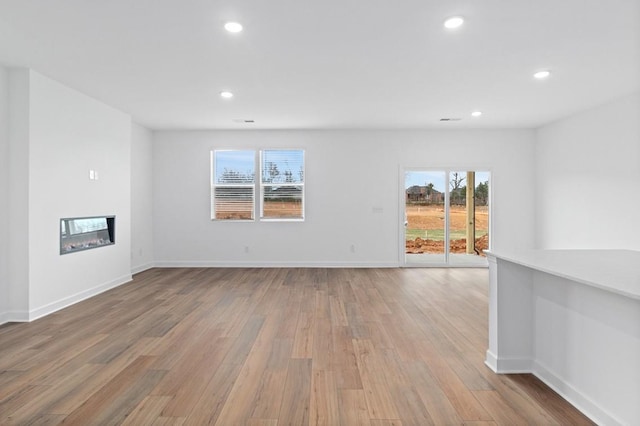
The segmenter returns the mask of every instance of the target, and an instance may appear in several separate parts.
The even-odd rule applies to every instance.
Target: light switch
[[[93,170],[89,170],[89,179],[92,180],[96,179],[95,175],[95,171]]]

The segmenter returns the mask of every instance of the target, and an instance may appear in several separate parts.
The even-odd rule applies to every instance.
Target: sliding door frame
[[[485,167],[477,165],[471,166],[467,165],[463,166],[458,165],[445,167],[433,167],[402,165],[399,166],[399,219],[398,234],[399,256],[399,265],[402,267],[443,267],[447,268],[452,267],[479,267],[476,265],[469,265],[461,264],[451,265],[450,260],[450,229],[449,225],[450,217],[450,174],[453,172],[465,171],[484,172],[489,172],[488,205],[488,223],[489,249],[491,249],[493,238],[493,214],[492,210],[493,202],[494,173],[491,167]],[[412,171],[419,172],[445,172],[445,188],[444,211],[445,216],[444,225],[444,235],[445,239],[444,250],[444,263],[433,263],[425,264],[407,263],[406,248],[406,228],[405,224],[406,216],[406,199],[405,174]]]

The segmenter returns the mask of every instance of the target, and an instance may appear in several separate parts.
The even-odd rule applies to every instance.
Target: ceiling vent
[[[442,118],[438,121],[445,122],[456,121],[460,121],[463,119],[459,118]]]
[[[251,123],[255,123],[255,120],[245,119],[233,119],[233,122],[238,123],[246,123],[250,124]]]

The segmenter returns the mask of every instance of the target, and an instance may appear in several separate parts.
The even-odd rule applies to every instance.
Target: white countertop
[[[486,251],[487,256],[507,261],[540,271],[632,298],[640,300],[640,251],[626,250],[585,250],[536,250],[508,253],[504,252]]]

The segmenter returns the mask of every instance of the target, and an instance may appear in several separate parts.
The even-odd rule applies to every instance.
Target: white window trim
[[[306,195],[305,184],[307,172],[306,167],[306,150],[301,148],[265,148],[259,150],[259,160],[258,158],[260,175],[258,181],[260,197],[259,214],[260,212],[259,219],[262,222],[304,222],[306,217],[305,204]],[[283,217],[279,218],[278,217],[270,218],[272,217],[264,218],[264,188],[270,186],[276,186],[270,183],[262,183],[262,157],[264,151],[302,151],[303,182],[299,183],[293,183],[289,186],[298,186],[302,188],[302,197],[301,201],[302,207],[301,218],[287,218]]]
[[[306,219],[306,178],[307,174],[306,165],[306,150],[302,148],[263,148],[259,149],[251,148],[222,148],[218,149],[212,148],[210,152],[210,215],[211,221],[229,223],[252,223],[257,221],[264,222],[304,222]],[[264,151],[279,151],[302,151],[303,182],[292,183],[291,186],[302,187],[301,211],[302,217],[290,218],[282,217],[264,218],[264,187],[273,186],[273,184],[262,182],[262,156]],[[215,188],[229,186],[215,183],[215,152],[225,152],[226,151],[252,151],[255,155],[254,161],[255,166],[254,168],[255,174],[254,183],[244,185],[240,184],[232,185],[235,187],[251,188],[253,199],[253,217],[250,219],[219,219],[215,217],[216,213],[215,208]],[[255,196],[259,194],[259,198]]]
[[[210,215],[211,221],[230,223],[241,223],[256,222],[256,212],[257,208],[256,189],[257,179],[254,175],[254,182],[251,184],[235,184],[234,187],[243,188],[251,188],[253,200],[252,219],[222,219],[216,218],[215,203],[215,187],[227,187],[230,185],[216,184],[215,181],[215,153],[218,152],[243,151],[252,151],[254,154],[254,173],[258,173],[260,171],[255,168],[259,150],[251,148],[225,148],[223,149],[210,149],[210,172],[209,176],[210,182]]]

